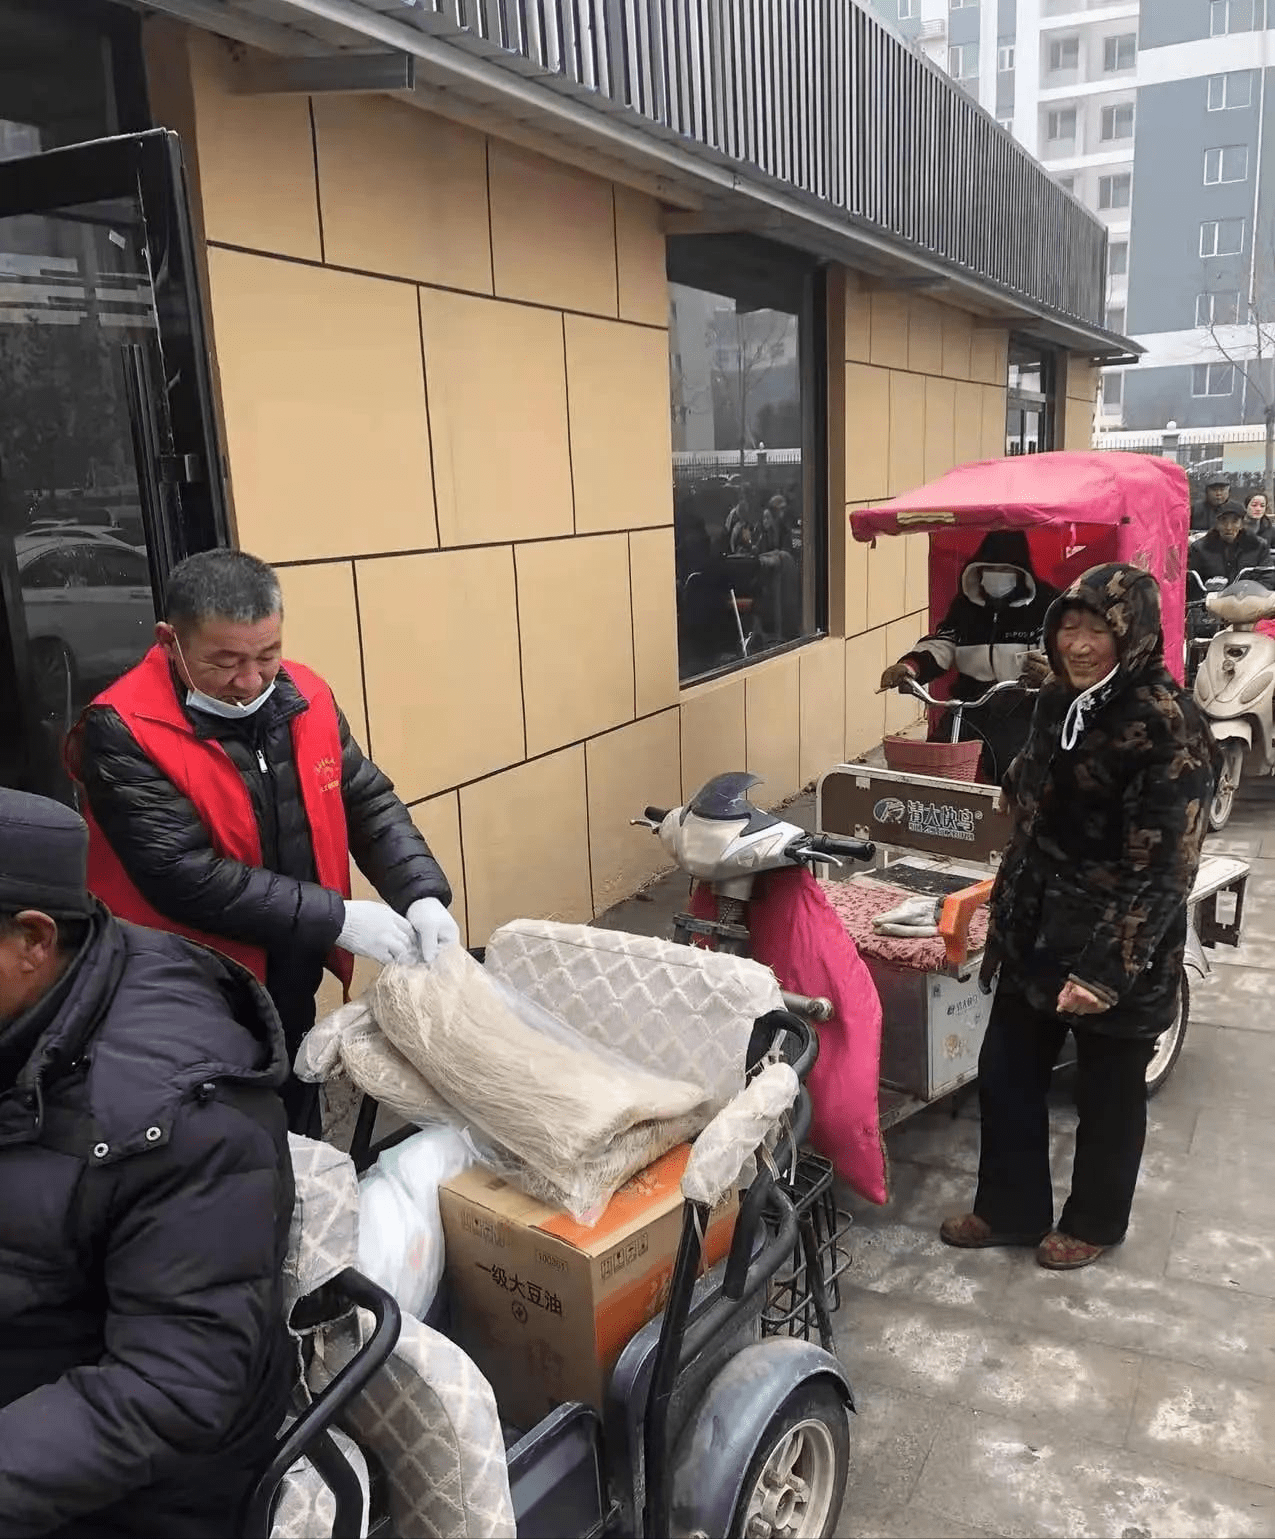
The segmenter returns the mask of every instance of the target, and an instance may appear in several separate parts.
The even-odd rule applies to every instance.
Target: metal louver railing
[[[400,0],[399,17],[489,55],[509,55],[504,62],[530,76],[544,71],[564,93],[605,101],[814,198],[947,264],[969,271],[1058,314],[1103,327],[1106,228],[1049,178],[1043,168],[965,92],[852,0]]]

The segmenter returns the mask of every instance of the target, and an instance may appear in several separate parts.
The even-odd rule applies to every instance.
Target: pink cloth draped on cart
[[[835,1009],[831,1020],[818,1027],[820,1052],[808,1082],[813,1113],[809,1143],[832,1162],[839,1176],[866,1200],[883,1205],[889,1198],[886,1156],[880,1130],[878,1099],[882,1013],[876,987],[854,944],[814,877],[804,868],[765,873],[757,879],[747,913],[753,956],[771,968],[787,991],[830,999]],[[716,896],[702,884],[692,894],[691,911],[699,917],[716,917]]]

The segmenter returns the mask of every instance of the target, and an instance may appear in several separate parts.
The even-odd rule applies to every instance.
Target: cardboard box
[[[482,1167],[474,1167],[443,1185],[440,1195],[455,1336],[493,1385],[503,1418],[525,1431],[560,1403],[577,1400],[601,1409],[608,1380],[625,1343],[663,1307],[681,1234],[683,1205],[679,1187],[691,1148],[682,1144],[624,1184],[594,1227],[585,1229],[560,1210],[540,1203]],[[704,1266],[712,1266],[727,1253],[734,1230],[738,1196],[731,1194],[713,1214],[706,1235]]]

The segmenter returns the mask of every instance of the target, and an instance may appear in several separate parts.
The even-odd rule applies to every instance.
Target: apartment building
[[[1174,421],[1197,456],[1220,453],[1222,442],[1249,438],[1275,397],[1269,360],[1275,335],[1275,231],[1271,223],[1266,85],[1275,60],[1275,4],[1268,0],[997,0],[874,0],[874,8],[919,50],[954,78],[1108,227],[1107,326],[1146,350],[1137,364],[1105,370],[1096,423],[1100,442],[1133,448]],[[1139,434],[1137,441],[1109,436],[1122,430]]]

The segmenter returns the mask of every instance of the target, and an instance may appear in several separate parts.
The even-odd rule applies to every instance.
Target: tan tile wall
[[[457,915],[472,942],[519,912],[582,920],[632,891],[664,865],[657,841],[627,823],[647,803],[673,805],[715,772],[746,767],[766,779],[759,798],[772,806],[912,717],[906,703],[875,693],[881,670],[927,628],[926,544],[920,536],[866,547],[845,538],[845,511],[903,490],[966,459],[1003,452],[1006,336],[935,300],[833,277],[831,361],[832,636],[723,680],[678,690],[663,235],[653,199],[385,98],[257,98],[234,91],[243,55],[199,33],[186,35],[213,330],[238,541],[281,567],[291,649],[330,678],[356,731],[394,781],[453,878]],[[165,68],[173,64],[172,27],[165,29]]]

